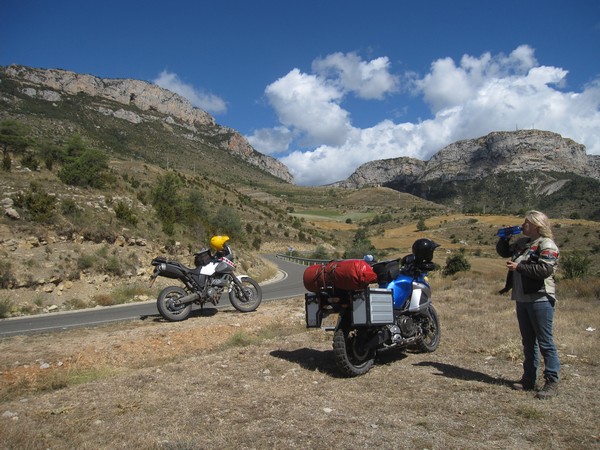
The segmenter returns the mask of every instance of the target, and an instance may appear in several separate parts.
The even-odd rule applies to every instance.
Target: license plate
[[[339,313],[335,312],[331,312],[324,315],[321,322],[321,328],[327,330],[334,330],[337,324],[339,316]]]

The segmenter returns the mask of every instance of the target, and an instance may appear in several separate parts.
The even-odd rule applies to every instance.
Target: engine
[[[220,299],[220,297],[227,283],[225,279],[219,278],[211,279],[206,293],[208,300],[216,305]]]
[[[388,328],[391,335],[391,342],[395,345],[405,345],[415,341],[417,339],[419,331],[419,327],[410,316],[401,315],[403,316],[397,316],[395,325],[388,325]]]
[[[407,338],[412,337],[416,335],[418,331],[418,327],[417,326],[411,317],[407,316],[400,316],[397,320],[397,324],[400,330],[400,332],[403,338]]]

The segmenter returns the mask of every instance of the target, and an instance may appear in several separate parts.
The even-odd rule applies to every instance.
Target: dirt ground
[[[520,377],[520,359],[512,310],[499,301],[475,310],[472,302],[460,303],[440,285],[437,307],[442,325],[442,344],[434,354],[393,351],[382,353],[373,369],[363,377],[343,379],[334,364],[330,333],[304,328],[303,298],[265,303],[254,313],[241,314],[233,310],[211,310],[180,323],[165,323],[157,316],[120,324],[41,335],[11,337],[0,341],[0,432],[2,449],[142,448],[147,449],[381,448],[434,449],[600,449],[598,363],[590,360],[588,346],[576,352],[567,333],[580,333],[587,339],[585,331],[558,324],[562,339],[560,350],[563,365],[560,397],[546,401],[536,400],[533,394],[514,390],[512,382]]]

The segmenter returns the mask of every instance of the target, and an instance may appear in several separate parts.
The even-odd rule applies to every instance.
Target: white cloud
[[[281,127],[259,129],[254,131],[252,135],[246,137],[250,143],[255,148],[260,149],[262,153],[269,155],[274,155],[288,152],[290,143],[292,142],[293,138],[292,132],[287,127],[279,126]]]
[[[157,78],[153,82],[157,85],[180,95],[190,101],[193,106],[204,110],[212,114],[221,114],[227,112],[227,106],[225,101],[216,95],[199,90],[181,80],[177,74],[166,71],[161,72]]]
[[[460,66],[456,66],[452,58],[443,58],[433,62],[431,66],[431,71],[423,79],[416,82],[416,91],[423,94],[425,100],[434,114],[441,110],[460,105],[477,96],[480,89],[492,80],[516,78],[526,76],[529,70],[536,66],[536,61],[533,55],[533,50],[527,46],[520,46],[512,52],[509,56],[501,55],[493,57],[487,52],[479,58],[465,55],[461,58]],[[557,82],[561,80],[553,80]]]
[[[389,72],[390,65],[388,57],[382,57],[366,62],[361,60],[359,56],[354,53],[343,54],[341,53],[335,53],[319,59],[315,60],[312,65],[313,71],[324,77],[331,76],[340,86],[343,91],[355,92],[358,97],[365,99],[382,99],[386,94],[395,92],[398,89],[399,77]]]
[[[404,156],[427,160],[443,147],[458,140],[478,137],[494,131],[534,128],[552,131],[586,145],[588,154],[600,154],[600,79],[593,81],[580,92],[567,92],[563,90],[568,72],[561,68],[538,65],[531,47],[522,45],[508,55],[483,54],[479,57],[464,55],[458,64],[450,58],[442,58],[433,62],[428,73],[420,78],[411,73],[404,79],[412,79],[413,92],[430,107],[431,117],[417,123],[396,123],[386,119],[371,127],[361,129],[352,126],[349,112],[342,107],[344,99],[352,93],[361,98],[380,99],[397,91],[398,78],[391,74],[387,57],[365,62],[354,54],[334,54],[316,60],[313,65],[314,74],[305,74],[295,69],[266,88],[267,97],[285,128],[286,139],[280,145],[279,154],[289,148],[296,149],[280,160],[294,173],[296,183],[308,185],[326,184],[347,178],[359,165],[371,160]],[[261,151],[259,135],[255,133],[255,147]],[[266,130],[261,130],[260,136],[270,135]],[[270,147],[265,145],[273,155],[275,144]]]
[[[295,151],[280,159],[290,170],[294,176],[296,183],[306,185],[322,185],[347,178],[358,166],[370,160],[392,158],[400,156],[408,156],[420,159],[426,159],[445,144],[450,133],[451,116],[446,119],[428,120],[417,125],[409,123],[396,124],[388,120],[383,121],[371,128],[361,129],[355,128],[350,132],[347,140],[342,146],[332,146],[322,145],[311,151]]]
[[[298,133],[306,140],[306,145],[313,145],[321,143],[329,145],[342,145],[350,128],[349,116],[348,112],[341,108],[339,104],[343,94],[340,90],[325,80],[313,75],[303,74],[298,69],[294,69],[288,74],[269,85],[265,91],[269,102],[276,112],[281,123]]]

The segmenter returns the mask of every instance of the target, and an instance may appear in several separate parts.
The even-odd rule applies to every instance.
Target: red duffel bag
[[[346,290],[358,290],[366,288],[368,285],[377,281],[377,276],[369,264],[365,260],[351,259],[346,260],[337,260],[324,264],[318,264],[310,266],[304,271],[303,278],[304,285],[307,290],[313,292],[318,292],[326,288],[332,288]]]

